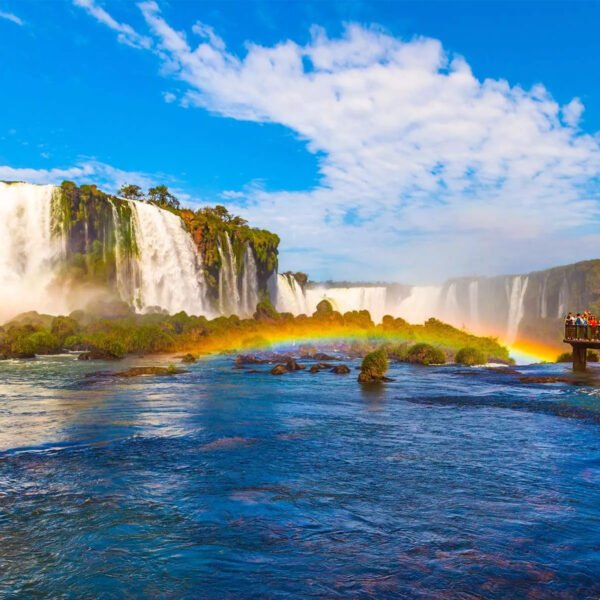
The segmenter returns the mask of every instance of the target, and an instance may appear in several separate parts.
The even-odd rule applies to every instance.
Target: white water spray
[[[63,244],[60,236],[53,237],[51,224],[52,199],[54,187],[49,185],[35,186],[19,183],[8,184],[0,183],[0,322],[3,322],[19,313],[30,310],[53,313],[66,312],[66,302],[57,291],[52,289],[52,283],[56,274],[56,268],[63,253]]]

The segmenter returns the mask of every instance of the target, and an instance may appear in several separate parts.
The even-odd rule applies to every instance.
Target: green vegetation
[[[144,194],[141,187],[137,185],[129,184],[123,184],[117,192],[118,196],[129,199],[134,200],[144,200]]]
[[[180,209],[180,202],[169,190],[167,186],[163,185],[159,185],[148,189],[148,194],[147,201],[163,208],[172,209]]]
[[[442,350],[426,343],[419,343],[409,348],[407,353],[406,360],[409,363],[425,365],[438,364],[444,364],[446,361],[446,356]]]
[[[461,364],[468,366],[482,365],[486,363],[486,357],[481,351],[476,348],[470,346],[461,349],[457,352],[455,358],[455,362]]]
[[[372,357],[366,364],[368,372],[378,364],[383,365],[382,355],[391,359],[424,364],[439,364],[462,349],[471,348],[485,357],[486,361],[492,358],[508,361],[508,351],[493,339],[476,337],[439,322],[431,323],[428,327],[403,325],[401,331],[389,331],[390,319],[383,325],[373,325],[368,311],[355,311],[343,315],[333,310],[324,315],[317,312],[311,317],[279,314],[266,298],[258,303],[254,319],[241,319],[237,316],[221,317],[210,320],[202,316],[191,316],[183,312],[172,315],[157,313],[140,315],[133,312],[122,302],[94,303],[87,312],[76,311],[67,316],[52,317],[29,312],[0,327],[0,357],[21,357],[59,352],[63,350],[96,351],[114,355],[181,352],[190,352],[196,355],[213,352],[241,350],[266,346],[284,340],[304,340],[326,335],[332,339],[354,339],[346,346],[350,356],[363,357],[375,351],[377,362]]]
[[[573,361],[573,356],[571,352],[566,352],[559,355],[556,360],[557,363],[569,363]],[[586,358],[588,362],[599,362],[600,358],[600,354],[593,350],[588,350],[587,353]]]
[[[269,299],[266,298],[258,302],[254,315],[254,319],[261,321],[273,321],[278,320],[279,316],[276,310]]]
[[[379,348],[379,349],[368,354],[364,358],[361,365],[361,372],[359,376],[358,381],[362,383],[367,383],[381,381],[383,380],[388,369],[388,358],[386,352],[383,348]]]
[[[267,280],[277,270],[279,237],[268,231],[249,227],[246,220],[238,216],[231,215],[224,206],[219,206],[202,208],[195,212],[188,210],[180,210],[179,214],[190,232],[202,256],[206,281],[208,285],[209,292],[213,299],[217,299],[219,273],[222,263],[222,254],[228,247],[227,237],[231,245],[231,249],[236,259],[237,266],[240,270],[243,263],[243,257],[247,247],[252,249],[256,263],[260,291],[265,293],[267,289]]]

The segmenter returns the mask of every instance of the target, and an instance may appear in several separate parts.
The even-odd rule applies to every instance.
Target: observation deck
[[[573,363],[573,370],[579,372],[585,371],[587,366],[587,349],[600,349],[600,325],[594,327],[587,325],[565,325],[565,333],[563,342],[571,345],[572,349]]]

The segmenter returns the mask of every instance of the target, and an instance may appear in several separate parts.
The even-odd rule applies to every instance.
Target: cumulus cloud
[[[3,19],[11,22],[17,25],[22,26],[25,24],[23,20],[16,15],[12,13],[0,11],[0,19]]]
[[[152,50],[160,61],[162,74],[187,86],[183,102],[232,119],[281,124],[294,131],[319,158],[320,183],[314,190],[272,193],[261,188],[247,190],[246,217],[263,226],[272,228],[282,236],[282,262],[285,268],[308,269],[320,277],[429,280],[462,273],[520,271],[578,259],[595,252],[598,236],[580,230],[598,222],[600,156],[599,139],[578,129],[583,106],[577,97],[562,108],[542,84],[527,90],[503,80],[475,78],[465,58],[447,53],[439,40],[419,37],[404,41],[376,27],[349,24],[340,38],[330,38],[321,27],[313,27],[306,46],[287,40],[269,48],[249,42],[243,57],[228,51],[225,43],[209,26],[195,22],[189,35],[170,26],[155,1],[144,1],[139,6],[152,38]],[[240,202],[229,190],[224,197]]]

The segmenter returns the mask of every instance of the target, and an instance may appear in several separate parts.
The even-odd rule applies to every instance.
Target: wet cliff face
[[[72,283],[101,285],[109,287],[118,285],[121,269],[129,270],[129,278],[135,278],[133,263],[139,255],[132,215],[133,210],[130,202],[104,193],[91,185],[77,186],[71,182],[65,182],[54,190],[52,201],[52,235],[60,241],[62,252],[61,260],[57,267],[57,279],[60,284]],[[135,282],[131,281],[131,289],[122,299],[129,302],[133,301],[133,290]]]

